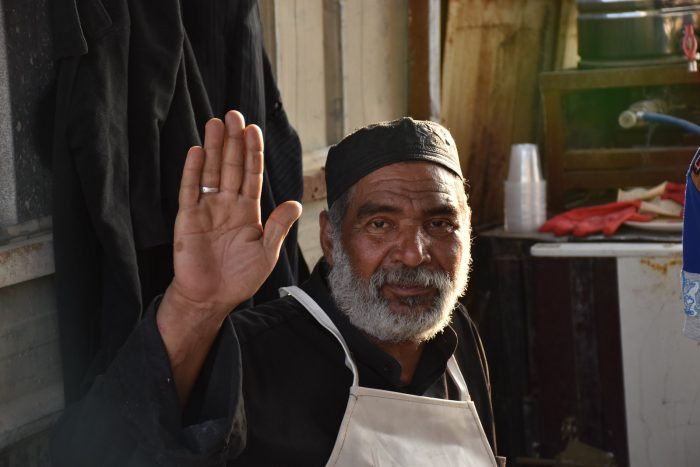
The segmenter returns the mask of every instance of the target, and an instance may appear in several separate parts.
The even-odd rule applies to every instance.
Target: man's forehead
[[[440,165],[431,162],[417,161],[409,161],[407,162],[397,162],[378,168],[359,179],[355,184],[355,188],[364,188],[381,189],[391,185],[412,191],[423,191],[428,190],[452,193],[463,190],[463,179]]]
[[[434,164],[422,162],[402,162],[383,167],[367,175],[358,181],[352,189],[350,202],[355,208],[364,212],[399,210],[405,202],[419,205],[422,210],[440,211],[444,213],[459,208],[465,200],[464,189],[461,179],[454,174],[440,166]]]

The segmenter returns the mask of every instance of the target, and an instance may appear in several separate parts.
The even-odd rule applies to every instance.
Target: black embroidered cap
[[[325,170],[328,206],[330,207],[342,194],[363,177],[384,166],[399,162],[418,161],[434,163],[445,167],[463,179],[456,145],[448,130],[435,122],[414,120],[408,116],[397,120],[369,125],[354,132],[329,149]]]

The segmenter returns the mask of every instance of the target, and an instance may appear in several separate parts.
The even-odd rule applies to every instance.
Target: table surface
[[[493,238],[507,238],[528,240],[533,240],[538,242],[575,243],[625,243],[629,242],[652,243],[681,243],[683,235],[679,232],[662,232],[642,230],[630,227],[622,226],[613,236],[607,236],[600,234],[591,235],[586,237],[562,236],[558,237],[551,233],[528,232],[524,233],[510,232],[504,230],[502,226],[479,231],[475,229],[474,235]]]

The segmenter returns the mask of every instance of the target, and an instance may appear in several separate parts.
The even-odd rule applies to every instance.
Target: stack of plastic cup
[[[546,183],[542,178],[537,147],[533,144],[514,144],[511,149],[509,170],[504,189],[504,216],[505,230],[511,232],[534,232],[546,221]]]

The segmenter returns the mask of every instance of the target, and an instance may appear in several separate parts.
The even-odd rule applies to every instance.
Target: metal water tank
[[[578,47],[581,68],[592,68],[653,65],[657,64],[680,63],[686,60],[682,50],[681,42],[685,23],[691,23],[697,28],[700,24],[700,0],[577,0],[578,14]]]

